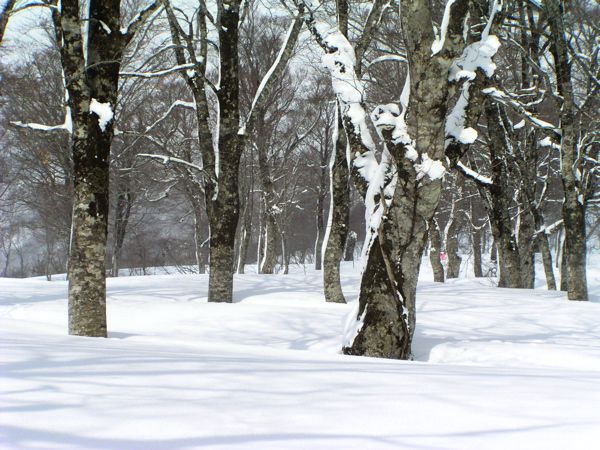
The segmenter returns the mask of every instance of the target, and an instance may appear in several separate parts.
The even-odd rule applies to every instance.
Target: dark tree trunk
[[[336,115],[337,119],[336,123],[338,128],[335,150],[331,153],[330,176],[331,183],[329,217],[327,225],[327,238],[323,261],[323,278],[325,298],[327,302],[346,303],[341,287],[340,272],[340,262],[342,258],[344,246],[347,237],[349,218],[349,173],[346,154],[347,140],[338,106],[338,111]]]
[[[552,264],[552,256],[549,245],[548,236],[546,233],[543,232],[538,235],[537,241],[542,257],[543,264],[547,285],[548,290],[556,290],[556,281],[554,275]]]
[[[482,232],[479,228],[472,231],[472,238],[473,262],[474,275],[477,279],[483,277],[482,262]]]
[[[440,256],[441,246],[441,238],[439,226],[436,219],[432,219],[429,223],[428,235],[430,242],[430,252],[429,256],[434,276],[434,282],[444,282],[444,268],[442,264]]]
[[[199,274],[206,274],[205,240],[203,237],[204,232],[202,225],[201,209],[199,207],[194,209],[194,233],[195,253],[197,269]]]
[[[111,275],[118,278],[119,264],[122,250],[133,203],[134,199],[129,186],[130,180],[125,180],[117,195],[117,202],[115,206],[115,220],[113,232],[112,264]]]
[[[575,105],[571,75],[571,64],[569,60],[567,41],[563,19],[564,3],[560,0],[546,0],[545,6],[550,26],[552,43],[551,50],[554,59],[558,91],[563,99],[560,116],[561,130],[561,173],[564,196],[563,208],[562,212],[565,232],[565,252],[567,267],[567,272],[560,275],[567,278],[568,300],[588,300],[586,269],[586,230],[583,187],[576,173],[581,171],[576,140],[575,121]]]
[[[251,238],[252,225],[251,216],[252,205],[250,199],[251,194],[248,193],[244,209],[244,213],[240,232],[238,256],[237,271],[238,274],[245,274],[245,266],[247,258],[247,253]]]
[[[460,270],[460,266],[462,259],[458,254],[459,248],[459,242],[458,238],[459,224],[457,218],[453,218],[448,230],[446,238],[446,250],[448,259],[447,272],[447,278],[450,279],[459,277]]]
[[[322,248],[324,239],[325,229],[323,217],[324,211],[324,200],[325,194],[324,190],[320,190],[317,197],[316,218],[316,222],[317,236],[315,242],[315,249],[314,253],[315,257],[315,270],[322,270]]]
[[[535,246],[536,240],[534,239],[535,231],[535,224],[532,214],[527,210],[523,210],[521,213],[519,225],[519,248],[520,266],[522,281],[522,288],[533,289],[535,281]]]
[[[357,234],[353,231],[349,231],[346,241],[344,253],[344,261],[349,262],[354,260],[354,254],[356,246],[357,240]]]

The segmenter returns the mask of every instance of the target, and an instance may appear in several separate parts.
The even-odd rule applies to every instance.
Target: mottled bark
[[[338,109],[336,124],[338,128],[337,138],[334,143],[334,150],[331,154],[330,173],[330,201],[329,216],[327,226],[327,239],[324,243],[325,247],[323,261],[323,279],[325,298],[327,302],[346,303],[341,287],[340,272],[340,262],[342,258],[344,246],[347,237],[349,217],[349,172],[346,154],[347,141],[345,132]]]
[[[238,252],[237,274],[245,274],[245,265],[247,258],[247,253],[251,238],[252,224],[252,220],[251,216],[252,206],[250,198],[251,194],[249,192],[244,207],[244,212],[240,232]]]
[[[458,254],[459,248],[459,235],[458,233],[460,226],[458,219],[454,217],[451,222],[446,236],[446,251],[448,260],[446,277],[449,279],[458,278],[460,271],[460,266],[462,259]]]
[[[485,102],[485,112],[488,126],[489,144],[491,162],[492,184],[487,189],[488,195],[484,196],[488,199],[485,203],[498,253],[500,273],[498,287],[519,288],[523,287],[520,270],[520,261],[519,252],[510,214],[510,208],[512,199],[508,184],[509,177],[506,158],[508,150],[506,146],[507,140],[506,132],[501,117],[500,107],[487,98]]]
[[[130,186],[130,179],[125,179],[118,190],[115,208],[115,216],[113,232],[113,240],[111,268],[111,275],[118,278],[119,264],[122,250],[132,207],[133,207],[134,195],[131,191]]]
[[[566,246],[566,239],[563,239],[560,252],[560,290],[566,292],[568,291],[568,262]]]
[[[538,235],[537,241],[542,257],[543,264],[547,285],[547,290],[556,290],[556,281],[554,275],[552,264],[552,256],[549,243],[548,236],[546,233],[543,232]]]
[[[380,226],[371,242],[365,242],[369,256],[361,281],[358,317],[362,324],[354,339],[343,348],[344,353],[403,359],[411,358],[411,345],[415,324],[416,287],[420,264],[427,236],[427,224],[432,218],[439,201],[441,189],[441,179],[417,178],[414,163],[405,157],[406,147],[392,141],[391,130],[382,128],[382,132],[393,161],[388,177],[398,174],[393,197],[389,203],[383,199],[379,207],[386,207]],[[462,26],[469,2],[458,0],[452,8],[446,46],[439,54],[431,56],[431,45],[434,39],[429,1],[401,1],[402,26],[409,61],[410,81],[410,107],[406,117],[409,134],[416,139],[416,149],[420,157],[426,152],[433,160],[444,160],[444,129],[449,91],[448,70],[452,61],[462,51]],[[358,183],[358,192],[365,188]],[[350,141],[351,132],[346,126]]]
[[[527,208],[521,212],[519,223],[519,239],[518,243],[519,247],[520,267],[523,288],[533,289],[535,280],[535,247],[536,241],[534,237],[535,233],[535,225],[533,216]]]
[[[315,248],[314,252],[315,258],[315,270],[322,270],[322,249],[325,235],[324,212],[324,206],[326,191],[326,180],[327,176],[325,167],[326,162],[321,161],[321,169],[319,190],[317,194],[316,215],[316,228],[317,234],[315,242]]]
[[[482,262],[482,229],[474,229],[471,235],[472,243],[473,259],[473,263],[474,275],[477,279],[483,277]]]
[[[344,252],[344,261],[349,262],[354,260],[354,254],[356,246],[357,240],[357,234],[353,231],[349,231],[346,241]]]
[[[441,235],[438,223],[434,218],[429,223],[428,235],[430,243],[430,250],[429,257],[433,272],[434,278],[434,282],[444,282],[444,268],[441,261],[440,254],[442,242],[441,241]]]
[[[90,15],[87,49],[81,33],[79,3],[75,0],[63,0],[59,10],[53,10],[53,18],[61,53],[61,58],[73,125],[72,146],[74,177],[74,200],[72,238],[68,268],[69,290],[69,334],[102,337],[107,336],[106,307],[105,257],[108,225],[109,165],[110,146],[113,135],[112,116],[106,124],[96,111],[90,107],[93,101],[107,105],[114,111],[116,104],[119,68],[125,43],[122,38],[110,40],[100,25],[101,20],[110,29],[119,30],[120,2],[115,0],[103,2],[91,1],[89,8]],[[87,53],[87,66],[84,60],[84,53]]]
[[[554,60],[558,91],[561,95],[563,100],[560,112],[561,142],[561,174],[564,197],[563,208],[562,212],[565,232],[565,254],[567,266],[567,291],[569,300],[588,300],[586,272],[586,231],[583,189],[576,173],[581,173],[581,159],[578,154],[575,125],[575,105],[571,75],[571,64],[569,60],[567,41],[563,19],[564,3],[560,0],[548,0],[544,2],[551,32],[551,51]]]
[[[194,207],[194,235],[195,253],[197,269],[199,274],[206,274],[206,269],[205,246],[204,231],[202,226],[202,222],[201,209]]]

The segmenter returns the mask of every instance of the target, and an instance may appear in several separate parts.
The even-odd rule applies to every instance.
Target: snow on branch
[[[244,135],[247,127],[251,132],[254,122],[254,114],[257,108],[263,107],[268,99],[269,94],[277,80],[282,76],[298,39],[303,23],[303,5],[299,5],[299,12],[290,25],[283,43],[275,60],[268,71],[262,79],[253,99],[252,104],[244,125],[240,127],[238,134]]]
[[[490,96],[495,100],[509,107],[521,115],[524,119],[532,124],[536,127],[550,134],[550,137],[560,140],[561,134],[561,130],[553,125],[535,116],[530,112],[518,101],[512,98],[506,93],[496,88],[493,87],[489,88],[483,89],[483,93]]]
[[[20,121],[11,121],[10,123],[14,126],[20,128],[29,129],[33,130],[46,132],[61,131],[65,131],[72,134],[72,121],[70,107],[66,107],[65,118],[63,124],[51,126],[35,123],[24,123]]]
[[[131,39],[144,23],[152,16],[160,14],[164,6],[163,6],[161,1],[155,1],[142,10],[130,21],[128,25],[120,29],[121,34]]]
[[[468,178],[471,179],[481,185],[491,186],[493,184],[492,179],[488,177],[481,174],[473,170],[459,161],[456,166],[459,171]]]
[[[396,54],[387,54],[389,55],[384,55],[376,58],[374,59],[366,65],[366,70],[368,70],[373,66],[380,63],[384,62],[393,61],[407,63],[408,61],[406,57],[407,56]]]
[[[190,102],[181,100],[177,100],[169,107],[165,113],[154,122],[145,129],[146,134],[150,131],[169,116],[174,109],[180,107],[195,110],[196,106],[194,102]]]
[[[171,74],[187,70],[191,70],[195,68],[195,64],[191,63],[177,65],[168,69],[152,72],[120,72],[119,76],[126,77],[132,77],[149,78],[160,77]]]
[[[164,165],[166,165],[170,163],[174,163],[181,164],[204,173],[204,168],[200,166],[184,160],[182,159],[165,155],[148,154],[140,153],[135,156],[141,157],[161,160]]]
[[[495,73],[496,66],[492,59],[497,52],[500,46],[500,42],[496,36],[487,34],[482,34],[481,40],[470,45],[465,48],[462,54],[451,66],[449,76],[449,81],[458,83],[463,80],[460,90],[459,96],[457,101],[447,118],[445,128],[446,136],[451,138],[462,144],[470,144],[474,143],[478,135],[476,130],[471,127],[465,127],[466,112],[469,105],[470,94],[469,90],[477,74],[477,70],[481,70],[487,77],[491,77]]]

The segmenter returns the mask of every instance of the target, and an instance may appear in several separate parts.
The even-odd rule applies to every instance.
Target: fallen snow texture
[[[103,103],[99,102],[94,98],[92,98],[89,109],[90,113],[94,113],[98,116],[98,120],[100,129],[104,132],[108,124],[113,118],[113,111],[110,103]]]
[[[489,279],[461,279],[434,285],[428,262],[424,258],[419,291],[414,363],[338,355],[343,319],[353,306],[324,303],[319,272],[299,268],[288,276],[249,274],[235,277],[235,305],[206,303],[207,275],[128,277],[108,280],[109,339],[66,337],[66,282],[0,279],[0,449],[126,450],[197,449],[499,449],[588,450],[597,447],[600,437],[600,303],[567,302],[564,293],[493,288]],[[357,296],[358,271],[347,264],[343,268],[344,289],[351,300]],[[591,260],[588,277],[595,300],[600,300],[600,263]]]

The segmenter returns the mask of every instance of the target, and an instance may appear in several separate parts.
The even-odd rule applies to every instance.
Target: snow
[[[90,113],[94,113],[98,116],[98,120],[100,129],[104,132],[108,124],[113,118],[113,111],[110,103],[102,103],[92,97],[89,109]]]
[[[238,449],[443,449],[593,449],[600,438],[600,303],[569,302],[561,291],[496,289],[489,279],[464,278],[435,285],[426,257],[421,272],[413,362],[381,360],[340,355],[343,321],[355,304],[359,274],[350,263],[343,265],[342,276],[345,292],[352,305],[328,304],[323,299],[320,272],[297,266],[289,276],[247,274],[235,277],[235,304],[206,303],[207,275],[164,275],[108,279],[109,340],[66,336],[67,285],[64,281],[0,279],[0,398],[0,449]],[[592,254],[588,276],[594,301],[600,301],[600,258]]]
[[[455,0],[447,0],[442,20],[441,27],[439,35],[436,34],[434,41],[431,46],[432,56],[440,52],[443,48],[447,32],[447,27],[449,22],[450,14],[451,7]]]

